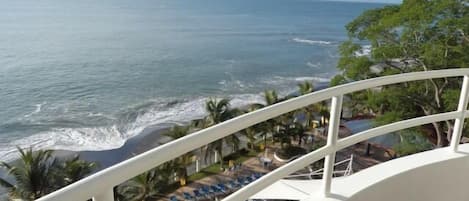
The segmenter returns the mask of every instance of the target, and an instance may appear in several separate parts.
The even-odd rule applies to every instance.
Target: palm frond
[[[13,188],[14,188],[14,185],[5,180],[1,178],[0,179],[0,186],[1,186],[8,189]]]

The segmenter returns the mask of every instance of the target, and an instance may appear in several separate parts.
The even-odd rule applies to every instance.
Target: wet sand
[[[171,139],[161,134],[170,129],[169,125],[168,127],[150,127],[145,129],[141,134],[127,140],[125,144],[117,149],[98,151],[78,151],[56,150],[54,152],[55,156],[62,158],[72,156],[78,154],[82,160],[97,162],[99,165],[98,170],[104,169],[111,166],[144,152],[149,150],[169,141]]]

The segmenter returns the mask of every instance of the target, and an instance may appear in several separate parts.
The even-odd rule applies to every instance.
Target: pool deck
[[[269,158],[274,159],[273,153],[275,149],[280,148],[276,145],[268,147],[267,155],[266,153],[260,153],[255,157],[250,158],[242,163],[242,165],[240,169],[233,171],[227,171],[206,177],[179,188],[175,191],[169,194],[168,197],[175,196],[180,200],[184,200],[182,196],[183,192],[187,192],[193,195],[193,190],[198,189],[204,186],[212,185],[220,183],[225,183],[238,177],[239,176],[245,176],[250,175],[255,172],[262,173],[267,173],[276,168],[284,164],[284,163],[274,160],[273,160],[272,165],[266,168],[260,163],[258,158],[263,156]],[[370,155],[366,156],[367,143],[363,142],[344,149],[337,153],[336,161],[341,161],[350,158],[350,155],[354,154],[353,167],[353,173],[375,165],[382,162],[392,159],[387,150],[381,147],[372,145]],[[339,136],[342,137],[348,136],[350,131],[345,127],[341,127]],[[322,135],[316,135],[315,138],[323,140],[326,138]],[[168,200],[166,197],[159,200]]]

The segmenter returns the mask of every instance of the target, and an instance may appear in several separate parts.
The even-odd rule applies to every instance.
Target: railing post
[[[465,112],[467,109],[468,102],[469,88],[469,76],[465,75],[464,77],[460,95],[459,100],[458,107],[457,111],[459,112],[459,117],[455,119],[455,122],[452,135],[451,144],[451,148],[453,151],[457,151],[463,129],[465,117]]]
[[[114,192],[112,188],[110,190],[106,190],[100,194],[96,196],[93,197],[93,201],[114,201]]]
[[[336,153],[335,147],[337,142],[340,123],[340,119],[342,107],[343,95],[339,95],[341,96],[336,96],[332,97],[331,109],[330,116],[328,131],[327,140],[327,145],[325,146],[330,146],[334,148],[334,152],[330,154],[325,157],[323,176],[323,184],[322,191],[325,197],[330,196],[332,175],[334,170],[335,157]]]

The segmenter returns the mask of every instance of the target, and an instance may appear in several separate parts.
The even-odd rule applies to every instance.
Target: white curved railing
[[[336,152],[344,148],[364,140],[391,132],[434,122],[455,119],[455,124],[451,144],[453,150],[457,150],[465,117],[469,116],[467,109],[469,91],[469,69],[452,69],[446,70],[419,72],[380,77],[333,87],[298,97],[249,113],[240,116],[160,146],[94,174],[37,200],[42,201],[66,201],[73,200],[82,201],[92,198],[96,201],[113,201],[113,187],[176,157],[241,130],[261,122],[324,100],[332,98],[330,123],[329,124],[327,145],[305,155],[275,170],[225,198],[226,201],[235,201],[246,200],[252,195],[288,175],[314,162],[326,157],[323,179],[323,193],[325,197],[329,196],[334,162]],[[380,86],[404,82],[428,79],[450,77],[458,77],[464,76],[459,103],[457,111],[438,114],[406,120],[367,130],[340,140],[337,139],[343,95],[349,93]]]

